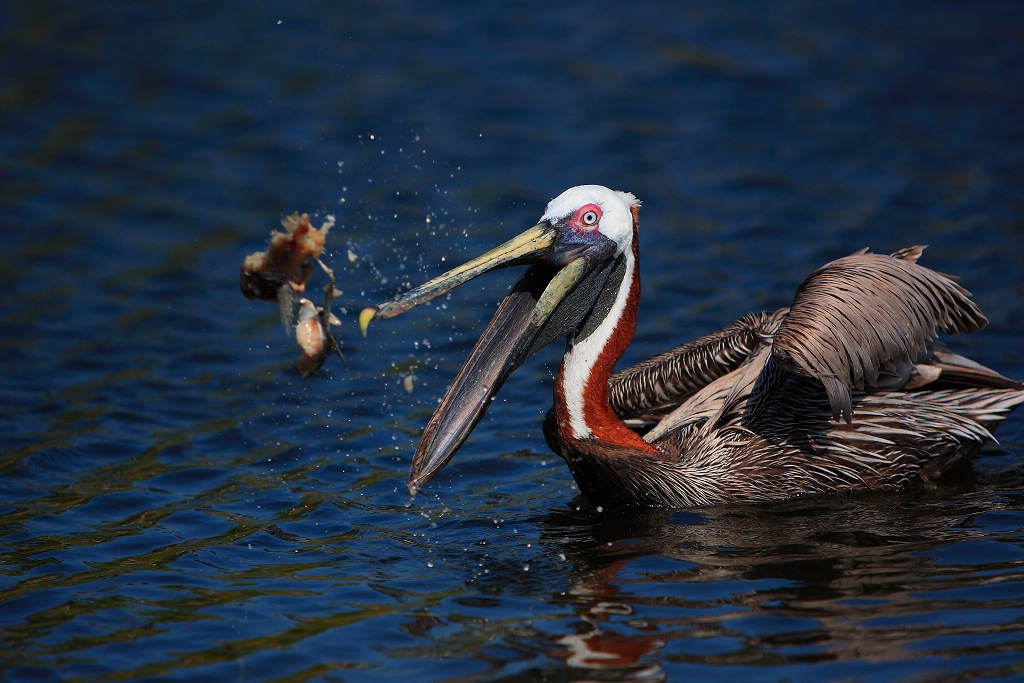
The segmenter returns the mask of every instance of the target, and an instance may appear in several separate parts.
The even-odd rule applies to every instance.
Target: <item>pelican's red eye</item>
[[[595,204],[588,204],[578,209],[575,214],[573,221],[577,230],[583,229],[590,230],[596,229],[602,216],[601,208]]]

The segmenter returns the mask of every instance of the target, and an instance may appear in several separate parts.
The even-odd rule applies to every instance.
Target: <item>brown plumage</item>
[[[591,444],[570,456],[570,466],[587,498],[606,502],[686,506],[738,501],[764,501],[802,494],[860,489],[893,490],[915,481],[930,481],[965,464],[984,445],[995,441],[990,431],[1024,399],[1024,385],[953,353],[931,340],[937,332],[974,332],[988,322],[964,289],[947,277],[915,263],[923,248],[914,246],[889,256],[860,252],[833,262],[812,273],[798,289],[792,308],[749,315],[729,326],[613,375],[609,381],[613,408],[628,424],[649,429],[645,438],[668,457],[644,458]],[[549,418],[544,427],[550,446],[563,449]],[[669,404],[675,411],[661,415]]]
[[[830,398],[834,420],[843,417],[851,423],[851,389],[875,386],[884,363],[907,363],[925,350],[926,342],[940,332],[951,334],[976,332],[988,322],[964,289],[947,277],[915,264],[924,248],[916,246],[888,256],[861,252],[836,260],[808,276],[797,290],[792,308],[783,321],[773,343],[772,359],[784,369],[821,380]]]
[[[612,404],[622,417],[637,419],[647,416],[650,420],[660,412],[678,405],[679,401],[718,378],[734,370],[763,344],[770,331],[771,316],[764,312],[749,315],[714,333],[682,345],[615,374],[610,381],[610,396]]]
[[[983,445],[993,441],[992,431],[1024,398],[1024,385],[949,351],[934,340],[937,333],[977,332],[988,323],[965,289],[946,276],[916,264],[923,247],[911,247],[887,256],[860,251],[819,268],[799,285],[791,308],[748,315],[735,323],[613,375],[611,371],[633,335],[639,298],[638,202],[632,195],[597,186],[580,186],[551,201],[538,225],[486,254],[362,315],[362,320],[397,315],[491,269],[507,265],[532,265],[500,307],[434,414],[414,456],[409,488],[414,493],[445,464],[468,436],[507,376],[539,348],[562,336],[568,341],[543,432],[550,447],[564,457],[583,495],[594,505],[686,506],[774,500],[805,494],[871,489],[892,490],[917,481],[930,481],[965,464]]]

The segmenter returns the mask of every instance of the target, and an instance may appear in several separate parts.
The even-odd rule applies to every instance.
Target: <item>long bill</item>
[[[446,465],[482,417],[494,396],[511,373],[542,347],[574,330],[593,307],[615,265],[613,242],[561,244],[555,227],[540,224],[479,257],[436,278],[391,301],[363,310],[359,322],[364,330],[371,319],[393,317],[452,289],[490,270],[517,264],[533,264],[520,279],[503,301],[444,396],[425,430],[414,454],[408,488],[414,495],[429,478]]]
[[[553,250],[558,232],[549,225],[538,224],[482,255],[427,282],[392,300],[363,310],[360,315],[360,327],[364,337],[370,321],[394,317],[449,291],[489,271],[529,261],[535,263]]]

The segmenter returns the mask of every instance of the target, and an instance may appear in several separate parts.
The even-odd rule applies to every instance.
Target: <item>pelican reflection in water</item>
[[[935,343],[935,335],[978,331],[988,322],[964,289],[948,277],[917,264],[923,247],[911,247],[887,256],[861,251],[823,266],[802,282],[789,309],[751,314],[712,333],[614,374],[613,368],[634,335],[640,291],[638,256],[638,200],[631,194],[589,184],[569,189],[550,202],[537,225],[489,252],[361,315],[363,331],[371,320],[396,316],[489,270],[523,264],[529,267],[505,298],[428,423],[415,453],[408,488],[414,495],[460,448],[507,377],[540,348],[564,336],[567,346],[554,386],[554,406],[543,423],[547,443],[565,460],[584,497],[594,505],[688,506],[783,499],[802,494],[870,489],[887,490],[935,478],[966,463],[985,444],[993,441],[992,431],[1024,398],[1024,386]]]

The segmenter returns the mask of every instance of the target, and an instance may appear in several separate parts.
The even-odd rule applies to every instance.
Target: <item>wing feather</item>
[[[791,309],[774,337],[771,361],[790,372],[819,379],[827,391],[835,419],[852,420],[851,390],[876,385],[881,369],[887,364],[911,361],[924,351],[927,343],[938,333],[969,333],[981,329],[988,322],[980,310],[969,298],[970,293],[947,276],[916,264],[924,247],[914,246],[889,255],[861,252],[833,261],[808,276],[798,289]]]
[[[770,314],[763,312],[749,315],[724,328],[635,365],[612,376],[609,381],[610,401],[616,412],[625,418],[673,408],[686,398],[721,377],[734,370],[755,351],[765,344],[782,313]]]

